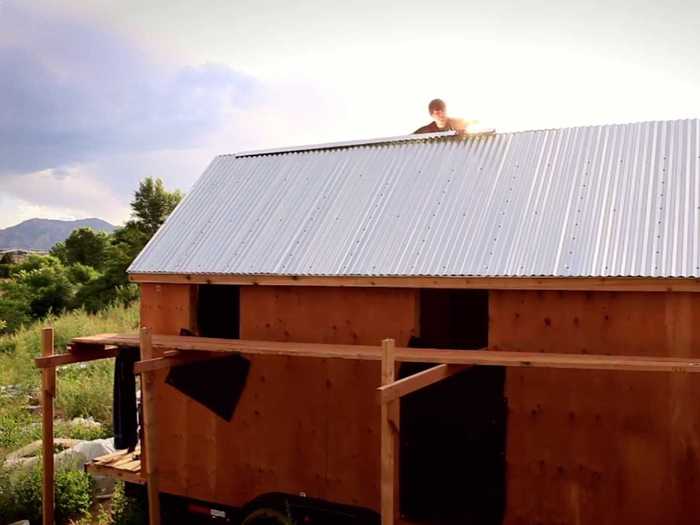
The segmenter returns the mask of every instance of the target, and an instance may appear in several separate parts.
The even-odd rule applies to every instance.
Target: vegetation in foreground
[[[128,306],[114,305],[94,315],[80,309],[57,316],[50,316],[43,320],[22,328],[10,335],[0,336],[0,524],[28,518],[34,523],[40,521],[41,475],[39,464],[30,469],[8,468],[2,466],[8,453],[41,438],[41,421],[39,401],[40,372],[34,367],[33,359],[40,354],[40,329],[48,324],[55,328],[57,350],[63,348],[72,337],[103,332],[124,332],[135,330],[138,325],[138,304]],[[58,368],[55,433],[57,438],[92,439],[112,436],[111,424],[113,365],[109,360]],[[64,523],[81,518],[88,519],[86,514],[93,505],[94,486],[90,476],[65,465],[56,472],[56,487],[57,523]],[[73,424],[71,420],[78,417],[95,420],[100,425]],[[103,512],[99,523],[109,523],[112,515]]]
[[[47,256],[34,255],[18,262],[6,258],[0,261],[0,524],[26,519],[39,524],[41,517],[41,471],[38,463],[31,467],[5,466],[7,454],[41,438],[41,425],[39,394],[40,375],[32,360],[41,353],[41,327],[49,325],[54,327],[56,348],[61,351],[73,337],[109,332],[127,332],[138,328],[137,287],[128,283],[126,269],[182,198],[181,192],[166,192],[161,180],[146,178],[140,185],[131,204],[133,219],[110,234],[84,229],[75,230],[63,243],[58,243]],[[109,360],[72,365],[57,369],[57,385],[55,437],[88,440],[112,436],[112,407],[113,363]],[[137,523],[141,514],[118,489],[110,512],[90,512],[94,504],[94,485],[92,477],[71,465],[59,464],[55,476],[57,523],[94,523],[123,525]]]

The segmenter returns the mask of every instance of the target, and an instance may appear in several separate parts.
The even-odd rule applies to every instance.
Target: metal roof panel
[[[193,188],[129,268],[130,273],[338,276],[405,276],[700,277],[700,120],[680,120],[533,131],[461,138],[448,134],[349,142],[216,157]]]

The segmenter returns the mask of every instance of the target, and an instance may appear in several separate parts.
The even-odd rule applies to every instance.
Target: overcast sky
[[[65,218],[100,217],[118,224],[128,219],[128,204],[141,178],[150,175],[164,178],[167,187],[188,190],[216,154],[263,148],[405,134],[429,122],[426,104],[433,97],[445,98],[451,115],[479,120],[483,126],[505,131],[595,124],[700,117],[700,2],[665,0],[587,1],[465,0],[453,2],[391,2],[346,0],[337,8],[335,2],[233,1],[0,0],[0,229],[32,217]]]

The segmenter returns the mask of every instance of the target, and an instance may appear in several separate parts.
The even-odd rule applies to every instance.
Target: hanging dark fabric
[[[115,449],[134,449],[138,441],[137,426],[136,385],[134,370],[134,363],[140,359],[140,353],[139,348],[122,348],[116,356],[115,365],[113,395],[113,417],[114,445]]]
[[[205,361],[200,361],[171,368],[165,382],[184,394],[205,406],[220,417],[229,422],[232,418],[236,407],[244,389],[250,366],[249,360],[237,354]]]

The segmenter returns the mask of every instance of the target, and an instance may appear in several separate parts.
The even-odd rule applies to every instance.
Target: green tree
[[[56,258],[52,256],[35,256],[28,257],[26,261],[19,265],[13,275],[15,283],[18,287],[25,289],[28,297],[31,314],[33,318],[42,318],[51,311],[58,313],[69,308],[76,290],[75,284],[70,279],[66,267]]]
[[[19,285],[13,280],[0,283],[0,334],[5,333],[11,333],[24,324],[29,324],[32,320],[29,297],[30,293],[26,286]]]
[[[20,264],[14,265],[10,275],[11,279],[0,284],[0,294],[3,298],[0,302],[0,317],[5,323],[5,331],[11,332],[34,319],[42,318],[50,312],[58,313],[72,307],[77,287],[70,277],[70,273],[57,257],[32,255]]]
[[[178,190],[168,192],[165,188],[163,182],[160,178],[155,179],[148,177],[140,183],[133,202],[131,203],[132,211],[132,215],[137,218],[135,221],[138,225],[150,238],[158,229],[163,223],[167,217],[175,208],[182,198],[182,193]]]
[[[0,279],[9,277],[12,268],[14,263],[12,256],[8,253],[4,253],[0,258]]]
[[[72,232],[69,236],[63,243],[59,243],[53,248],[51,253],[63,261],[65,265],[70,265],[78,263],[84,265],[100,270],[104,267],[110,242],[110,236],[103,232],[97,232],[90,228],[78,228]]]
[[[122,227],[117,229],[112,233],[110,245],[107,250],[105,265],[101,276],[85,284],[77,293],[76,302],[92,312],[99,310],[115,302],[127,302],[138,297],[138,288],[128,281],[127,268],[162,224],[182,198],[181,192],[177,190],[170,192],[165,189],[162,180],[149,178],[141,182],[131,204],[133,218]]]
[[[68,279],[73,283],[77,285],[84,285],[96,279],[102,275],[91,266],[76,263],[66,267]]]

